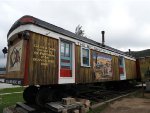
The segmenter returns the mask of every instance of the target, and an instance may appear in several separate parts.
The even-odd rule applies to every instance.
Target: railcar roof
[[[62,28],[49,23],[34,17],[32,16],[26,15],[22,17],[13,24],[8,33],[7,36],[8,37],[10,33],[18,27],[22,25],[29,24],[33,24],[46,29],[50,30],[63,35],[67,36],[80,41],[93,45],[99,47],[112,51],[116,53],[118,53],[126,56],[133,57],[131,56],[130,56],[119,50],[113,48],[106,45],[105,46],[104,48],[102,45],[102,44],[91,39],[81,36],[76,35],[76,34]]]

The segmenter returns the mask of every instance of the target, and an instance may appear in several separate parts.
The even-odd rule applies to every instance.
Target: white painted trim
[[[59,64],[58,68],[59,66],[58,71],[58,84],[60,84],[60,55],[61,57],[60,53],[61,55],[60,50],[61,52],[60,48],[61,44],[60,45],[61,41],[59,38],[58,42],[59,46],[59,54],[58,58],[59,56],[58,63],[59,61],[58,66]]]
[[[75,64],[75,59],[76,61],[75,56],[75,45],[76,44],[72,43],[72,73],[74,81],[75,84],[75,67],[76,69]],[[73,60],[73,58],[74,58],[74,59]]]
[[[76,44],[76,45],[80,45],[79,46],[87,48],[98,51],[98,52],[105,53],[109,55],[116,56],[122,56],[126,58],[127,59],[135,61],[137,60],[134,58],[129,57],[121,54],[110,51],[96,46],[93,46],[89,44],[83,42],[79,42],[79,40]]]
[[[25,30],[30,30],[31,29],[30,26],[32,25],[22,25],[20,26],[14,30],[9,34],[8,39],[9,41],[11,39],[13,35]]]
[[[74,60],[73,58],[75,58],[75,45],[74,43],[70,43],[72,44],[72,73],[72,77],[60,77],[60,72],[61,66],[60,68],[61,64],[60,66],[60,59],[61,61],[60,56],[62,55],[59,55],[59,74],[58,77],[59,75],[58,79],[59,78],[58,82],[59,80],[58,84],[62,84],[71,83],[75,83],[75,59]],[[62,54],[60,53],[61,49],[60,50],[61,44],[60,45],[61,41],[59,38],[59,54]],[[62,37],[61,38],[62,40]],[[66,41],[67,41],[67,40],[66,39]],[[68,39],[68,41],[69,41],[69,40]]]
[[[45,36],[51,37],[57,39],[59,39],[59,37],[64,38],[62,39],[68,40],[73,42],[77,45],[80,45],[82,47],[86,47],[90,49],[91,49],[104,53],[115,56],[122,56],[126,58],[127,59],[131,60],[136,61],[135,59],[124,55],[122,55],[118,53],[113,52],[105,49],[99,48],[101,47],[94,46],[90,44],[85,43],[80,41],[66,36],[52,31],[46,29],[32,24],[28,24],[26,25],[22,25],[17,28],[12,32],[10,34],[8,37],[8,40],[10,40],[14,34],[18,33],[22,31],[27,30],[37,33],[41,34]]]
[[[124,76],[120,76],[120,80],[126,80],[127,78],[126,73],[126,69],[125,58],[123,57],[122,56],[123,60],[123,66]]]
[[[126,73],[126,69],[125,58],[123,58],[124,65],[123,63],[124,68],[124,72],[125,80],[127,79]]]
[[[90,49],[89,48],[81,47],[80,51],[81,55],[80,56],[81,62],[81,66],[86,67],[91,67],[90,64]],[[83,64],[83,56],[82,58],[83,54],[82,49],[87,49],[89,52],[89,65],[88,66]]]

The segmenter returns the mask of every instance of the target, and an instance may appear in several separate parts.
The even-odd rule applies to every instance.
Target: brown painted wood
[[[135,79],[137,77],[136,72],[136,62],[128,59],[125,59],[126,75],[127,79]]]
[[[113,76],[113,80],[120,80],[119,69],[119,60],[117,56],[112,56],[112,68]]]
[[[81,66],[81,48],[80,46],[76,46],[75,52],[76,54],[75,58],[76,56],[76,82],[79,83],[90,83],[94,82],[107,81],[105,80],[97,80],[99,81],[95,80],[95,78],[93,66],[93,52],[95,52],[94,50],[90,50],[91,53],[90,56],[91,54],[90,65],[91,63],[90,67],[85,67]],[[118,57],[116,56],[112,56],[112,69],[113,75],[111,80],[108,81],[116,80],[120,80],[119,73],[119,64]],[[100,52],[96,52],[99,53],[100,55]],[[102,54],[104,54],[103,52]]]
[[[57,84],[58,80],[58,40],[38,34],[34,33],[33,32],[29,41],[30,43],[30,49],[31,51],[29,57],[30,55],[29,64],[29,82],[30,86],[32,84],[44,85],[53,84]]]
[[[93,67],[93,57],[92,55],[94,51],[95,53],[95,51],[94,50],[90,50],[91,54],[90,65],[91,63],[90,67],[85,67],[81,66],[81,48],[80,46],[76,46],[75,52],[76,54],[76,82],[79,83],[89,83],[96,82],[107,81],[105,80],[95,80],[95,77]],[[128,59],[125,59],[127,79],[135,79],[136,77],[136,62]],[[119,57],[117,56],[112,56],[112,69],[113,75],[111,80],[108,81],[116,80],[120,80],[119,67]],[[100,52],[96,52],[97,53],[100,54]],[[102,54],[104,54],[103,52]]]
[[[150,76],[145,76],[147,73],[147,71],[150,71],[150,57],[143,57],[138,59],[139,63],[140,68],[139,66],[140,72],[141,77],[140,77],[143,81],[146,80],[150,79]]]
[[[43,36],[43,35],[31,32],[30,31],[29,46],[29,66],[27,67],[28,69],[28,84],[31,85],[43,85],[58,84],[58,70],[59,64],[58,60],[59,56],[59,44],[58,40],[51,37]],[[81,47],[77,45],[75,45],[75,69],[76,83],[91,83],[95,82],[108,81],[106,80],[96,80],[96,79],[93,67],[93,53],[95,52],[98,54],[103,54],[105,53],[101,53],[94,50],[90,50],[90,67],[85,67],[81,66]],[[8,70],[7,69],[7,73],[6,78],[20,78],[24,79],[25,61],[26,51],[25,47],[28,41],[24,40],[23,43],[22,58],[21,63],[21,67],[20,71],[8,72]],[[128,59],[125,59],[125,62],[127,79],[132,79],[136,78],[136,62]],[[112,57],[112,70],[113,74],[112,79],[109,79],[109,81],[116,80],[120,80],[119,71],[119,61],[118,56],[115,56],[107,55]],[[14,40],[14,44],[20,41],[21,39],[22,38],[17,38]],[[8,55],[9,57],[9,53],[8,51]]]

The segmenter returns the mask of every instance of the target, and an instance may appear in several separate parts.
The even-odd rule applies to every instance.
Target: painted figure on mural
[[[16,71],[20,70],[21,61],[22,49],[23,41],[19,41],[18,43],[12,46],[9,50],[10,55],[9,56],[9,60],[8,67],[9,67],[8,71]]]
[[[10,66],[13,67],[14,67],[15,63],[17,66],[19,62],[20,64],[20,52],[21,48],[17,49],[18,48],[14,48],[10,55]]]
[[[107,79],[111,79],[112,77],[112,69],[111,62],[112,58],[109,56],[105,54],[99,54],[93,53],[93,67],[95,75],[95,79],[98,80]]]

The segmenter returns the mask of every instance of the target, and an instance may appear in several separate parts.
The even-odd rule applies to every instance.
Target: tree
[[[75,34],[77,34],[79,36],[84,36],[84,30],[82,30],[82,26],[80,25],[78,25],[75,30]]]

